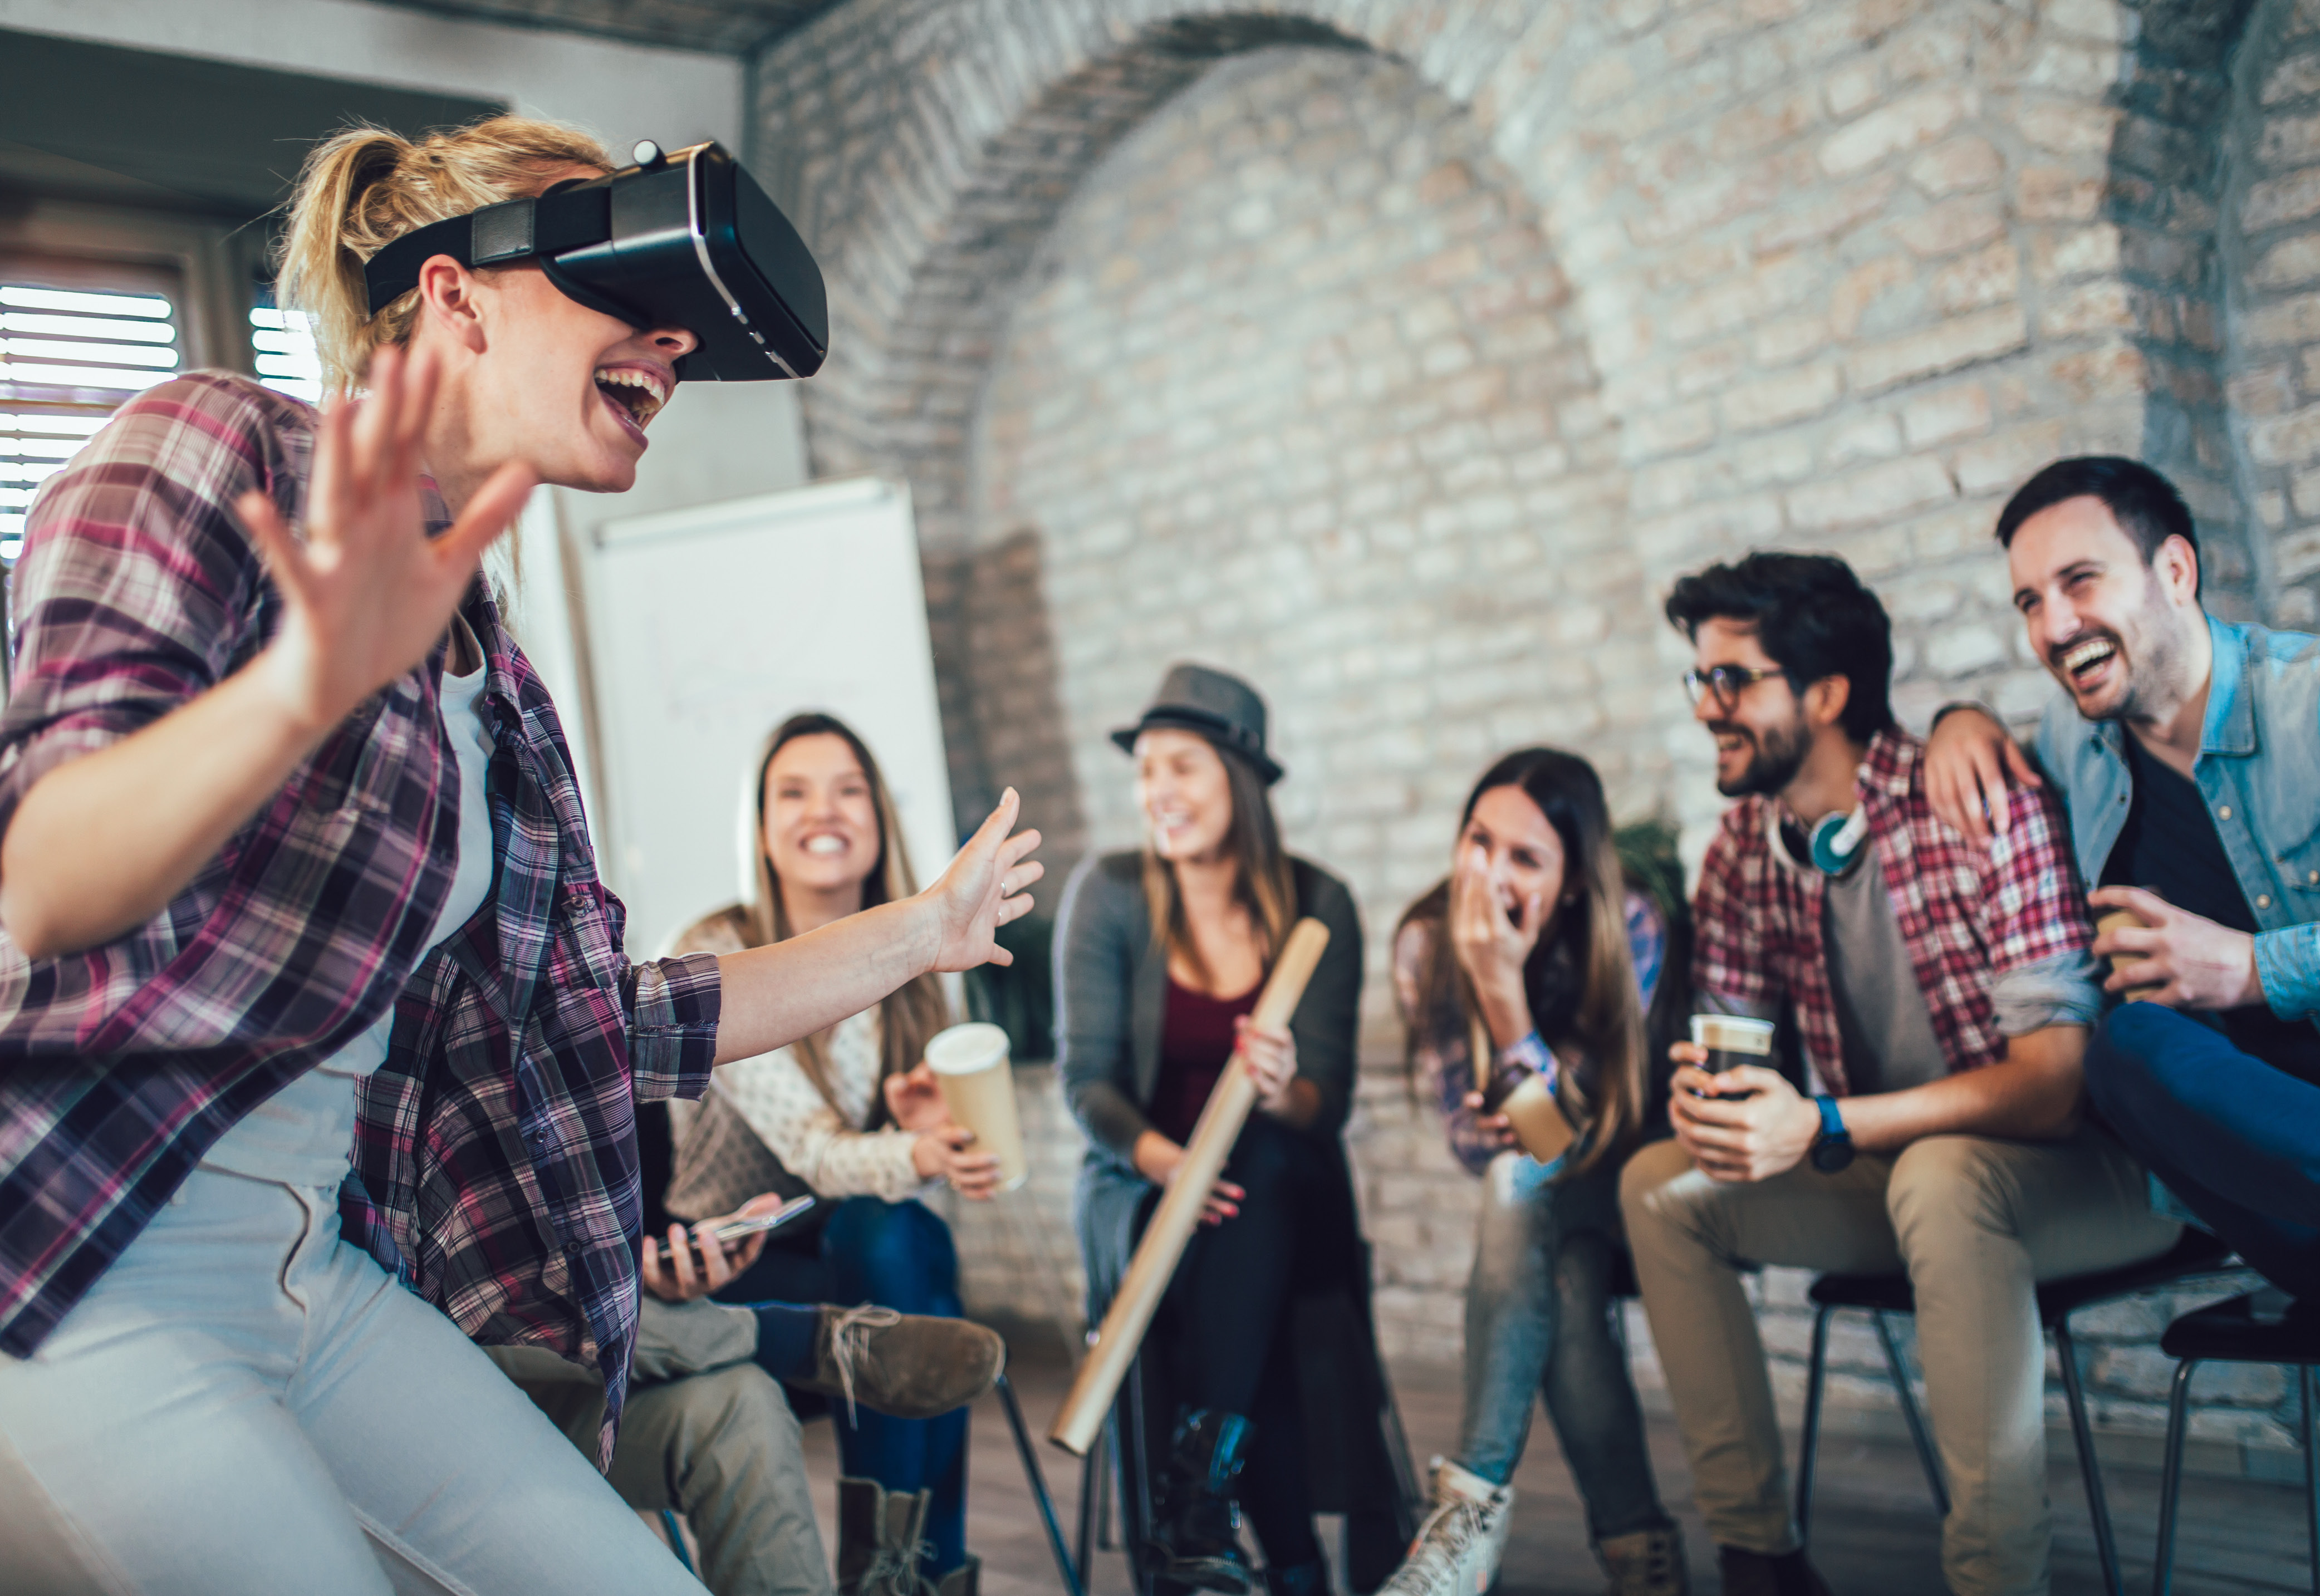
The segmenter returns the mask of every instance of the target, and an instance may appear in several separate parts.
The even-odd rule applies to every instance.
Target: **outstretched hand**
[[[933,911],[938,941],[932,969],[943,972],[963,971],[987,964],[1011,965],[1012,955],[995,942],[995,929],[1029,912],[1033,902],[1024,890],[1044,876],[1044,865],[1026,857],[1039,845],[1040,834],[1035,830],[1010,835],[1021,810],[1019,793],[1010,786],[983,825],[960,850],[939,879],[920,895]]]
[[[510,462],[487,479],[448,532],[431,540],[426,533],[420,495],[422,436],[440,376],[436,359],[387,346],[372,356],[367,396],[327,404],[315,435],[303,541],[292,533],[269,495],[255,490],[239,497],[235,508],[255,538],[285,603],[282,627],[267,657],[272,683],[292,715],[318,733],[334,726],[364,700],[417,665],[442,637],[488,546],[513,522],[538,478],[528,467]]]

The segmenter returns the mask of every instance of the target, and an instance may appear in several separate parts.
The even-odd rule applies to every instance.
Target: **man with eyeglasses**
[[[1895,724],[1888,701],[1892,645],[1884,609],[1840,559],[1763,551],[1679,581],[1665,612],[1695,646],[1694,716],[1716,739],[1717,790],[1734,799],[1703,863],[1696,901],[1694,978],[1699,1009],[1792,1024],[1811,1079],[1804,1092],[1777,1069],[1743,1065],[1711,1075],[1704,1048],[1679,1044],[1670,1111],[1675,1139],[1644,1147],[1622,1173],[1622,1208],[1647,1313],[1729,1596],[1808,1596],[1826,1590],[1799,1549],[1764,1356],[1740,1274],[1754,1263],[1911,1277],[1932,1425],[1953,1500],[1942,1542],[1948,1586],[1971,1596],[2029,1596],[2048,1589],[2043,1341],[2034,1300],[2036,1281],[2121,1265],[2164,1251],[2179,1227],[2149,1212],[2140,1167],[2114,1139],[2081,1123],[2081,1054],[2100,1003],[2088,922],[2059,808],[2039,793],[2020,795],[2006,835],[1976,844],[1936,818],[1924,787],[1921,743]]]

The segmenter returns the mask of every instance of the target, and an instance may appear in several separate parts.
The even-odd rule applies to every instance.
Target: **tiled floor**
[[[1814,1557],[1840,1596],[1939,1596],[1938,1529],[1914,1455],[1906,1446],[1832,1436],[1825,1442]],[[2176,1590],[2185,1596],[2311,1589],[2297,1491],[2288,1487],[2194,1477],[2187,1487]],[[986,1596],[1056,1596],[1062,1588],[997,1399],[980,1403],[974,1418],[969,1546],[984,1558]],[[1590,1554],[1578,1501],[1549,1429],[1540,1423],[1517,1480],[1519,1507],[1500,1588],[1504,1596],[1599,1596],[1605,1587]],[[1019,1356],[1012,1374],[1068,1540],[1075,1527],[1079,1464],[1043,1440],[1069,1380],[1063,1365]],[[2102,1588],[2075,1465],[2065,1452],[2049,1469],[2056,1535],[2053,1573],[2053,1596],[2092,1596]],[[1429,1368],[1402,1368],[1396,1374],[1403,1416],[1418,1465],[1454,1443],[1458,1413],[1455,1375]],[[2159,1480],[2149,1471],[2113,1467],[2107,1477],[2131,1592],[2149,1591]],[[1714,1596],[1713,1553],[1689,1501],[1689,1476],[1672,1425],[1654,1420],[1650,1440],[1663,1495],[1685,1526],[1697,1591]],[[805,1432],[828,1537],[834,1507],[835,1449],[828,1424],[812,1424]],[[1095,1557],[1090,1596],[1130,1596],[1122,1558],[1115,1552]]]

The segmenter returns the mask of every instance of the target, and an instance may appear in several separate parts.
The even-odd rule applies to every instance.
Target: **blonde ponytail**
[[[610,171],[614,162],[594,137],[558,123],[504,114],[412,141],[385,129],[349,127],[319,143],[304,161],[276,259],[280,300],[311,317],[327,391],[344,392],[358,384],[373,349],[407,342],[415,322],[420,293],[409,291],[372,316],[362,277],[364,263],[393,240],[424,225],[539,190],[575,166]]]

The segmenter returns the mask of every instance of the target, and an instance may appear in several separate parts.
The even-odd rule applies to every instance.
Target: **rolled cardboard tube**
[[[1256,1088],[1237,1054],[1222,1073],[1187,1142],[1183,1166],[1165,1188],[1047,1437],[1075,1455],[1085,1456],[1097,1437],[1182,1255],[1199,1223],[1208,1198],[1256,1100]],[[1289,1023],[1330,936],[1326,925],[1307,918],[1291,928],[1252,1015],[1252,1026],[1274,1029]]]

